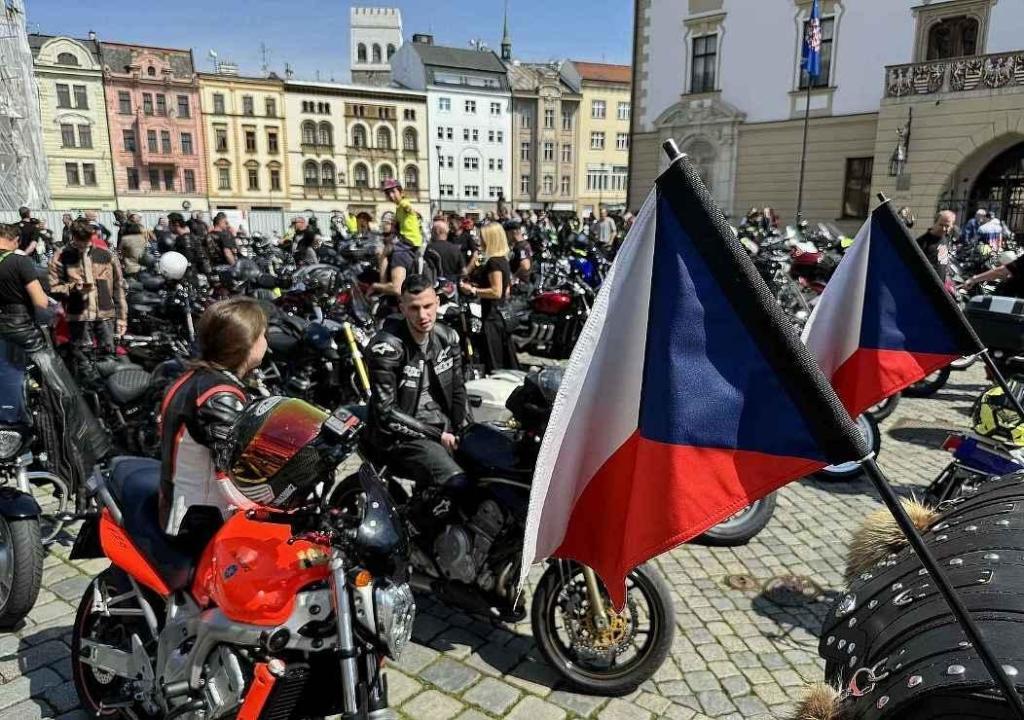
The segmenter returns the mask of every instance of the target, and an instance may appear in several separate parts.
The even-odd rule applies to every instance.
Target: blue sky
[[[473,38],[481,38],[497,51],[500,41],[504,0],[370,0],[354,3],[335,0],[85,0],[26,0],[30,31],[85,37],[90,29],[97,32],[100,39],[193,49],[199,69],[210,71],[209,49],[216,49],[221,59],[237,62],[244,73],[257,74],[261,68],[260,43],[265,43],[269,51],[269,65],[280,73],[287,61],[300,79],[315,79],[318,70],[322,80],[348,81],[348,15],[351,5],[400,7],[404,33],[407,40],[413,32],[433,32],[436,43],[464,47]],[[628,64],[631,58],[633,0],[509,0],[509,19],[515,57],[531,61],[545,61],[561,57]]]

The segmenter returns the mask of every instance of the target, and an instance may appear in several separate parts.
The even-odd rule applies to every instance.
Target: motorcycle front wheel
[[[871,415],[875,420],[879,422],[887,418],[893,413],[897,406],[901,397],[901,393],[895,393],[877,404],[866,410],[865,412]]]
[[[541,654],[561,675],[580,691],[591,694],[617,696],[628,694],[654,675],[664,662],[671,648],[675,630],[673,605],[669,588],[657,569],[649,564],[638,566],[626,578],[627,600],[622,612],[616,613],[602,583],[601,592],[606,607],[607,627],[600,630],[594,626],[582,565],[569,561],[556,561],[550,564],[535,588],[532,600],[531,623],[534,636]]]
[[[35,517],[14,519],[0,516],[0,629],[9,629],[20,623],[33,607],[40,590],[44,552],[40,537],[39,521]]]
[[[731,546],[744,545],[763,530],[773,516],[776,504],[776,495],[773,493],[756,501],[707,531],[693,541],[698,544],[713,546]]]
[[[848,480],[861,476],[862,470],[860,462],[852,461],[845,463],[828,466],[818,472],[816,476],[828,480]],[[870,414],[865,413],[857,417],[856,422],[873,454],[877,456],[881,443],[881,435],[877,423]]]
[[[909,397],[921,398],[930,397],[944,387],[949,378],[952,370],[948,366],[903,389],[903,393]]]

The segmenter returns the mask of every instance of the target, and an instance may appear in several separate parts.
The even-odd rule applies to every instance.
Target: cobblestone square
[[[390,699],[404,717],[419,720],[498,718],[558,719],[562,718],[637,719],[660,717],[686,720],[709,718],[762,720],[783,715],[806,682],[821,679],[821,666],[816,655],[817,632],[832,596],[840,590],[847,539],[862,517],[880,504],[865,480],[837,483],[807,478],[780,491],[777,512],[767,528],[747,546],[734,548],[682,547],[656,560],[674,590],[678,628],[672,655],[654,678],[628,697],[612,699],[579,695],[559,685],[558,676],[540,660],[526,623],[508,628],[479,620],[419,596],[414,642],[389,670]],[[90,576],[105,567],[104,561],[68,562],[71,537],[51,548],[46,558],[43,590],[23,629],[0,637],[0,718],[84,720],[70,677],[70,635],[75,609]],[[904,494],[923,488],[949,460],[939,448],[947,430],[966,428],[973,401],[985,386],[982,370],[976,367],[954,375],[937,397],[919,400],[903,398],[895,413],[882,424],[881,466]],[[766,589],[772,579],[790,575],[805,576],[821,589],[817,600],[792,603]],[[749,576],[752,590],[733,590],[724,580],[731,575]]]

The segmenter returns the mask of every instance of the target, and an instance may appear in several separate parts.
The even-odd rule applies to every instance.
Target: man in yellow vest
[[[396,204],[396,220],[398,234],[414,247],[419,248],[423,243],[423,232],[420,217],[409,199],[403,197],[401,184],[397,180],[391,179],[384,182],[383,187],[384,193],[388,200]]]

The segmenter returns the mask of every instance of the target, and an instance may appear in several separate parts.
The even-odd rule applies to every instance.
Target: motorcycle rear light
[[[339,292],[336,298],[336,302],[343,305],[347,305],[351,300],[351,294],[349,290],[344,290]]]
[[[962,445],[964,440],[963,436],[956,434],[952,434],[947,437],[942,446],[942,449],[952,453],[957,451]]]
[[[554,315],[558,314],[566,309],[571,305],[572,301],[570,294],[566,292],[560,292],[552,291],[542,293],[533,299],[532,304],[534,310],[543,314]]]

